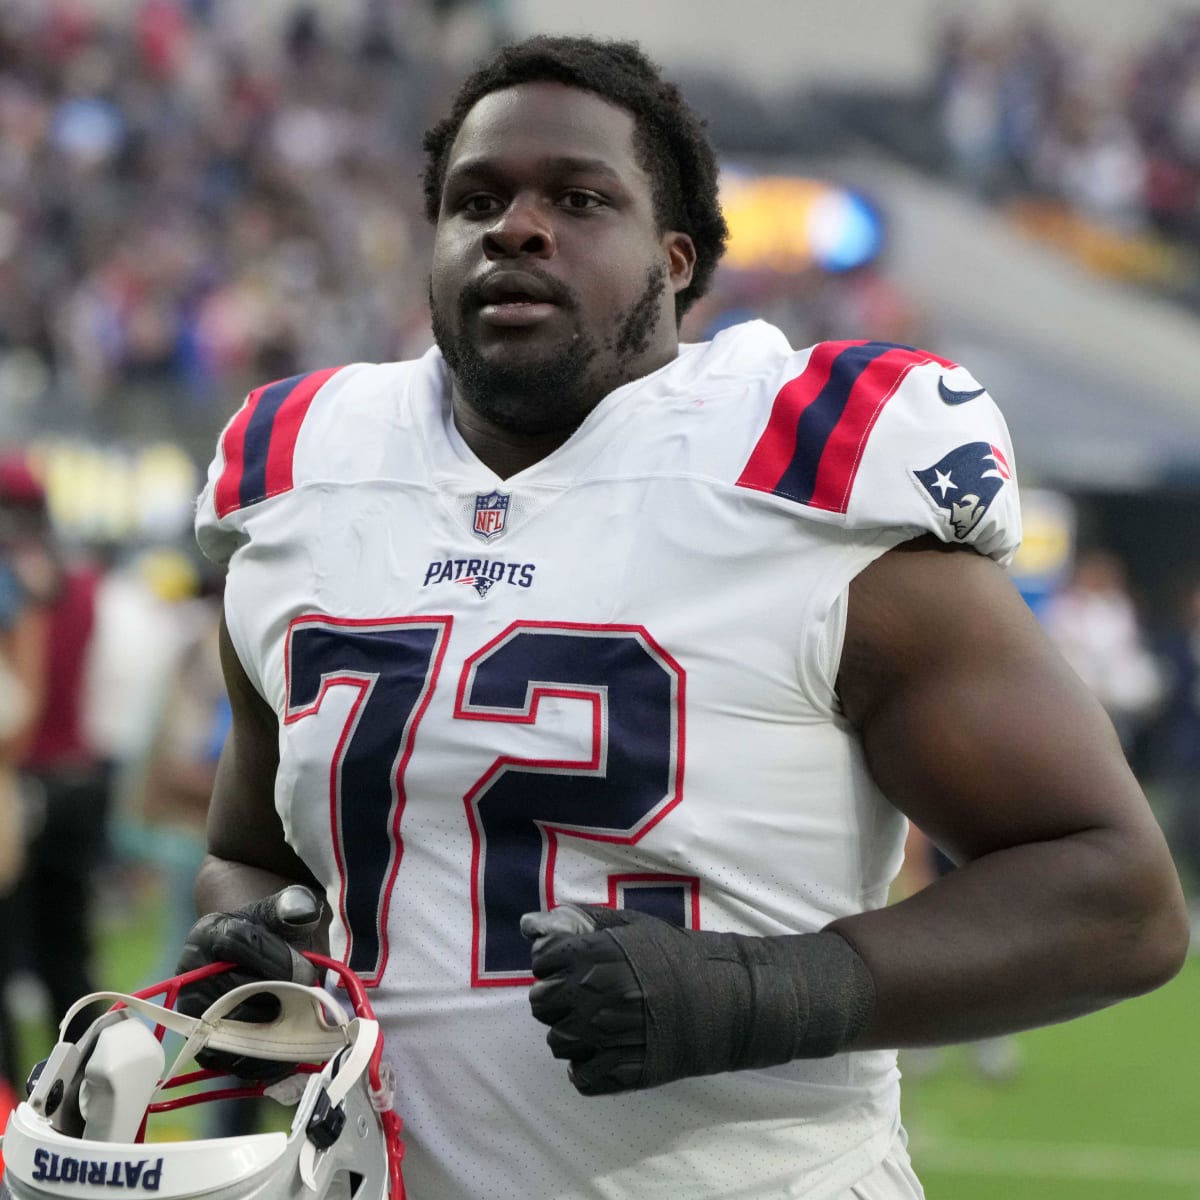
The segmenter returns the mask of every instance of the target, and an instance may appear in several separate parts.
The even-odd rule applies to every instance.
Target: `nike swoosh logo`
[[[938,389],[941,399],[948,405],[958,405],[966,403],[984,394],[986,388],[981,388],[971,391],[959,391],[949,388],[945,383],[943,375],[938,380]]]

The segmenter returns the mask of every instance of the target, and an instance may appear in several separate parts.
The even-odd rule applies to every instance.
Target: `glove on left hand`
[[[534,942],[530,959],[537,981],[528,994],[534,1017],[551,1027],[546,1039],[556,1057],[568,1059],[571,1083],[585,1096],[656,1086],[690,1076],[779,1065],[798,1057],[825,1057],[849,1045],[866,1025],[874,1008],[874,984],[868,968],[851,944],[835,931],[767,937],[682,929],[645,913],[587,905],[565,905],[546,913],[525,914],[521,931]]]
[[[622,946],[603,932],[608,926],[643,918],[643,914],[594,906],[564,905],[547,912],[526,913],[521,920],[521,933],[532,941],[532,970],[539,981],[530,988],[529,999],[534,1018],[551,1027],[546,1039],[555,1057],[568,1060],[568,1078],[586,1096],[641,1088],[646,1056],[646,1008],[640,983]]]

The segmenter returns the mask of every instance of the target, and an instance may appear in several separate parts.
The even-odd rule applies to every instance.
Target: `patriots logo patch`
[[[476,495],[475,500],[473,532],[485,540],[489,540],[504,531],[511,496],[494,489],[491,493]]]
[[[978,526],[996,496],[1013,474],[1003,453],[996,445],[985,442],[971,442],[955,448],[930,467],[913,471],[913,475],[936,506],[945,513],[957,540],[963,540]]]
[[[457,583],[468,585],[473,587],[481,597],[486,596],[488,592],[493,586],[495,581],[485,576],[477,575],[473,576],[469,576],[456,580]]]

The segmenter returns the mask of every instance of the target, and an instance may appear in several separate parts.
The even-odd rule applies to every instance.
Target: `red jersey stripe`
[[[217,517],[222,518],[239,507],[241,482],[244,466],[246,433],[261,395],[271,384],[266,384],[250,392],[241,408],[227,427],[221,440],[224,462],[224,467],[214,488],[214,505]]]
[[[812,495],[808,502],[813,507],[835,512],[845,512],[860,462],[872,429],[887,402],[898,388],[909,371],[922,363],[938,360],[921,352],[898,347],[886,352],[866,365],[851,389],[842,414],[831,432],[821,456]]]
[[[267,452],[265,476],[266,495],[271,496],[291,489],[294,483],[293,470],[295,447],[302,423],[316,393],[341,367],[337,366],[317,371],[304,376],[279,407],[272,425],[269,447]]]
[[[767,424],[741,474],[736,485],[766,491],[773,491],[786,472],[796,452],[797,427],[802,414],[821,393],[829,381],[835,360],[846,348],[863,345],[864,341],[821,342],[814,347],[805,369],[798,376],[784,384],[775,398]]]
[[[340,366],[269,383],[252,391],[224,434],[222,444],[225,463],[214,490],[214,506],[218,517],[223,517],[239,508],[291,489],[294,484],[293,468],[295,448],[302,423],[316,393]]]

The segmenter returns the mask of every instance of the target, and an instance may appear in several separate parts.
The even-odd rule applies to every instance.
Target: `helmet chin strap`
[[[172,1076],[201,1049],[208,1048],[282,1062],[326,1061],[351,1043],[350,1022],[339,1003],[323,990],[302,984],[282,981],[264,981],[244,984],[222,995],[197,1019],[169,1010],[176,1031],[184,1034],[186,1039],[171,1068]],[[229,1015],[248,997],[266,993],[279,1000],[279,1013],[269,1022],[250,1022],[232,1019]],[[152,1011],[145,1014],[164,1024]]]

